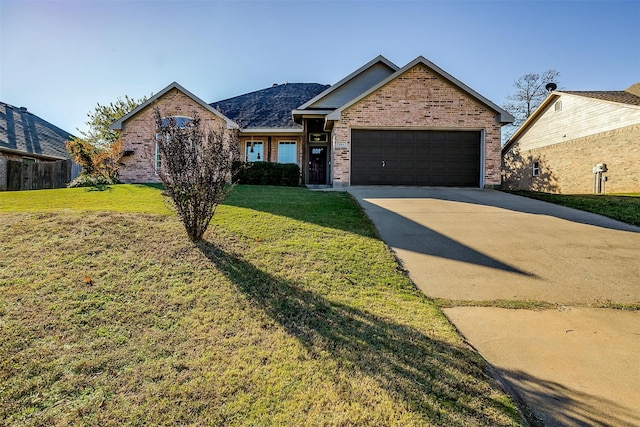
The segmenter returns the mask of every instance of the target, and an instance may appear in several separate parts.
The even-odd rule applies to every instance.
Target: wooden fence
[[[51,162],[18,161],[12,160],[7,160],[7,190],[23,190],[40,189],[63,188],[72,180],[72,160],[63,160]]]

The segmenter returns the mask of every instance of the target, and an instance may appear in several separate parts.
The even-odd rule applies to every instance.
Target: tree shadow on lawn
[[[374,380],[400,404],[436,424],[451,426],[461,426],[479,423],[489,425],[510,425],[503,415],[510,411],[498,395],[490,393],[483,362],[471,349],[454,346],[432,338],[413,328],[395,323],[368,312],[326,299],[287,280],[265,273],[237,255],[223,251],[211,243],[204,241],[198,247],[242,292],[248,296],[270,317],[279,323],[291,336],[296,338],[312,355],[330,354],[345,372],[356,372]],[[503,416],[494,417],[496,413]]]
[[[304,187],[290,187],[243,185],[236,185],[223,204],[225,205],[254,210],[299,221],[334,229],[346,231],[367,237],[377,237],[375,230],[355,198],[345,192],[322,192],[312,191]]]

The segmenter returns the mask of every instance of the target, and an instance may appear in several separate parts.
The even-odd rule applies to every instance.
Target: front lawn
[[[486,374],[484,362],[460,337],[433,303],[416,290],[353,199],[347,193],[310,191],[299,188],[237,186],[227,202],[219,207],[203,243],[195,245],[188,240],[180,222],[166,208],[158,187],[121,185],[99,193],[80,189],[0,193],[0,297],[0,419],[10,425],[392,426],[507,426],[521,423],[513,403]]]
[[[29,211],[34,212],[65,211],[103,211],[135,213],[170,214],[162,197],[158,197],[161,189],[160,184],[145,184],[143,185],[118,185],[108,186],[101,190],[93,187],[85,188],[54,189],[10,192],[0,192],[0,212],[24,212]]]
[[[525,191],[513,191],[512,193],[553,203],[598,214],[633,225],[640,226],[640,193],[617,195],[565,195],[535,192]]]

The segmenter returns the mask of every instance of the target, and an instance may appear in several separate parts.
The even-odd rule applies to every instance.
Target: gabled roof
[[[224,120],[228,129],[238,128],[237,124],[220,112],[212,107],[177,83],[178,82],[173,82],[152,97],[118,120],[113,123],[110,127],[113,130],[122,130],[122,126],[124,122],[145,108],[153,103],[172,89],[177,89],[189,97],[203,107]]]
[[[33,155],[37,157],[49,157],[59,159],[67,159],[71,158],[65,147],[65,142],[74,136],[28,111],[23,107],[16,107],[0,101],[0,151],[5,151],[23,155]]]
[[[446,80],[484,105],[499,114],[499,121],[502,123],[510,123],[514,121],[514,117],[509,113],[500,107],[478,93],[437,66],[420,55],[415,59],[388,77],[342,106],[327,116],[327,121],[336,120],[340,120],[341,112],[353,105],[401,75],[418,64],[422,64],[437,74],[442,78]]]
[[[637,96],[640,96],[640,82],[638,82],[625,89],[625,92],[630,93]]]
[[[576,95],[601,100],[620,103],[632,105],[640,106],[640,97],[626,91],[561,91],[558,93],[564,93]]]
[[[315,83],[285,83],[223,100],[210,103],[211,107],[220,111],[226,116],[238,123],[243,130],[247,130],[259,128],[266,131],[291,129],[302,130],[301,126],[295,123],[292,119],[291,111],[302,103],[314,97],[329,86]]]
[[[354,86],[349,92],[358,94],[361,93],[392,73],[398,70],[397,66],[381,55],[378,56],[344,78],[329,87],[324,91],[298,107],[294,113],[295,114],[300,110],[313,109],[315,104],[317,109],[318,104],[322,105],[320,101],[325,100],[350,85]],[[336,105],[323,105],[320,109],[333,109],[337,108],[345,102],[352,98],[356,95],[347,96],[349,97]],[[367,78],[359,78],[366,73],[373,74]],[[373,69],[379,65],[381,65],[377,71]],[[387,73],[381,74],[386,69]]]
[[[631,92],[632,89],[637,87],[638,83],[623,91],[553,91],[548,96],[525,121],[516,131],[505,144],[502,148],[503,153],[507,151],[513,144],[515,140],[519,138],[537,119],[545,111],[563,94],[585,97],[607,102],[612,102],[634,107],[640,107],[640,97]]]

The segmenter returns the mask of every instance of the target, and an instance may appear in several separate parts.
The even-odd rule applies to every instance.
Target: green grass
[[[219,207],[202,244],[190,244],[180,222],[166,209],[159,188],[123,185],[98,193],[81,189],[1,194],[0,236],[3,246],[0,270],[0,417],[7,425],[102,425],[329,426],[504,426],[520,424],[514,403],[488,378],[483,360],[461,338],[434,304],[417,291],[350,195],[336,192],[313,192],[300,188],[237,187],[227,202]]]
[[[640,193],[631,193],[622,195],[565,195],[535,192],[525,191],[514,191],[512,193],[569,207],[598,214],[636,226],[640,226]]]
[[[143,184],[139,185],[117,185],[107,186],[102,190],[93,187],[81,188],[39,190],[11,192],[0,192],[0,212],[31,212],[72,211],[105,211],[118,212],[141,213],[170,214],[165,201],[159,196],[160,186],[155,184]]]

